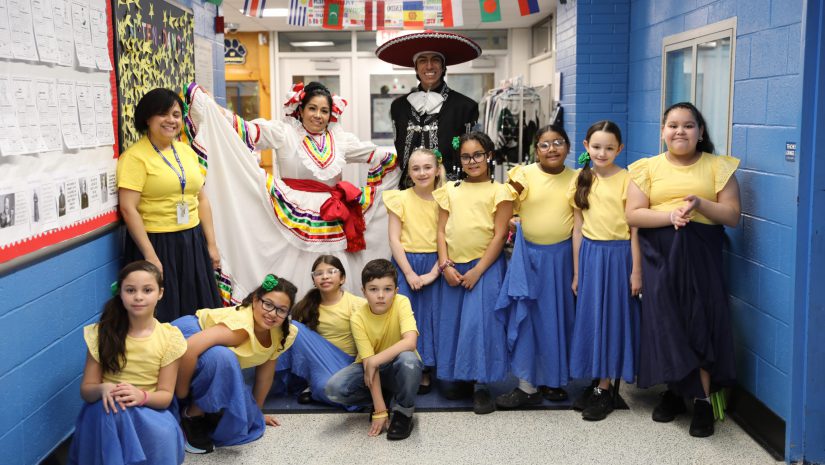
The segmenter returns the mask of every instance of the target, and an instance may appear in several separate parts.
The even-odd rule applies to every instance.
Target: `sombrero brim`
[[[479,57],[482,52],[481,47],[470,39],[457,34],[438,31],[425,31],[425,32],[406,35],[397,37],[386,42],[376,50],[376,56],[383,61],[396,65],[413,68],[414,66],[413,57],[416,53],[424,51],[435,51],[443,54],[445,58],[444,66],[448,66],[467,62]]]

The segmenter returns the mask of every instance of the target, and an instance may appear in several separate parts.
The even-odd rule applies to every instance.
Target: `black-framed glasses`
[[[537,144],[537,150],[544,152],[549,151],[552,147],[558,149],[563,148],[567,143],[562,139],[556,139],[551,141],[544,141]]]
[[[274,311],[278,317],[284,318],[288,317],[290,313],[290,309],[285,307],[280,307],[276,306],[273,302],[267,299],[262,299],[261,304],[263,309],[266,313],[270,313]]]
[[[459,158],[462,164],[469,164],[470,162],[474,162],[478,163],[484,161],[487,155],[487,152],[479,151],[471,154],[465,153],[460,154]]]
[[[340,273],[340,270],[336,268],[329,268],[325,270],[320,270],[312,271],[310,275],[314,278],[320,278],[326,275],[327,276],[334,276]]]

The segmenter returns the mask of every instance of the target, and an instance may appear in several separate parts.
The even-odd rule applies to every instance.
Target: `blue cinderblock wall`
[[[0,341],[0,434],[0,465],[36,464],[72,433],[81,404],[79,389],[86,351],[82,336],[82,326],[96,321],[103,304],[110,296],[109,285],[114,280],[121,266],[120,230],[116,230],[94,240],[0,277],[0,327],[4,329]],[[198,0],[179,0],[181,4],[192,9],[195,17],[195,34],[213,42],[213,64],[214,94],[218,102],[225,105],[225,90],[223,48],[223,34],[214,34],[215,5]]]

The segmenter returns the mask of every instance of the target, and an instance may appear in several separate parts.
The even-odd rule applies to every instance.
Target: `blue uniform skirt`
[[[506,314],[495,310],[496,301],[505,275],[506,266],[503,253],[482,275],[471,291],[461,286],[450,287],[445,279],[441,278],[441,302],[438,319],[439,330],[436,348],[437,378],[450,381],[461,380],[488,383],[503,380],[508,374],[509,366],[506,342]],[[455,268],[462,274],[473,268],[479,260],[474,260],[468,263],[456,264]]]
[[[419,333],[417,341],[417,349],[424,366],[436,366],[436,344],[438,327],[436,318],[441,301],[440,293],[441,287],[437,281],[417,291],[412,290],[394,259],[392,261],[398,271],[398,282],[399,294],[409,297]],[[430,272],[437,261],[437,253],[406,253],[406,257],[415,274],[423,275]]]
[[[170,322],[181,316],[194,314],[200,308],[217,308],[223,306],[204,234],[200,224],[192,228],[176,232],[160,233],[147,233],[148,237],[163,266],[164,296],[157,304],[154,316],[161,322]],[[125,263],[145,259],[127,231],[125,235],[124,258]]]
[[[543,245],[534,244],[524,239],[522,230],[519,226],[515,238],[515,245],[496,307],[507,314],[507,342],[510,358],[510,368],[513,375],[534,385],[559,387],[567,384],[569,378],[568,355],[574,320],[575,302],[571,287],[573,272],[572,240],[568,239],[557,244]]]
[[[229,446],[243,444],[256,440],[263,435],[265,427],[264,418],[252,395],[251,389],[245,382],[237,357],[229,348],[222,346],[213,346],[199,356],[191,383],[189,400],[208,413],[223,412],[211,437],[216,446]],[[187,339],[202,330],[196,316],[184,316],[172,322],[174,326],[178,327]],[[181,406],[185,405],[186,401],[182,401]]]
[[[313,399],[331,405],[345,407],[333,402],[326,397],[325,387],[330,377],[337,372],[353,363],[355,358],[345,353],[316,332],[311,330],[303,324],[293,320],[292,324],[298,328],[298,333],[291,347],[279,359],[279,366],[282,358],[287,358],[284,362],[288,364],[290,373],[306,380],[311,390]]]
[[[583,237],[579,257],[578,294],[574,327],[571,341],[570,364],[570,374],[572,378],[622,378],[627,382],[634,383],[637,367],[638,341],[640,308],[638,299],[631,296],[630,279],[632,268],[632,254],[629,240],[595,241]]]
[[[711,374],[711,390],[732,385],[735,379],[734,346],[723,270],[722,253],[724,231],[722,226],[691,223],[678,230],[668,227],[639,230],[640,246],[643,252],[644,295],[641,328],[641,355],[639,371],[639,387],[646,387],[667,382],[670,389],[686,397],[705,397],[699,374],[700,367]]]
[[[145,406],[129,407],[122,411],[118,406],[118,412],[106,414],[101,401],[91,403],[84,403],[76,423],[74,437],[69,454],[68,464],[77,465],[178,465],[184,462],[184,438],[171,409],[158,410]]]

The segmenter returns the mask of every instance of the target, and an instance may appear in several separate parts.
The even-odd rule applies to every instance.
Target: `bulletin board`
[[[0,270],[41,249],[56,250],[71,240],[82,237],[118,222],[115,177],[117,146],[116,87],[113,66],[112,9],[107,0],[0,0]]]
[[[195,80],[194,51],[194,15],[164,1],[152,0],[117,0],[115,11],[117,37],[115,54],[117,58],[118,96],[120,104],[120,134],[121,148],[126,149],[141,137],[135,129],[133,117],[135,107],[142,96],[153,88],[162,87],[181,92],[184,85]]]

